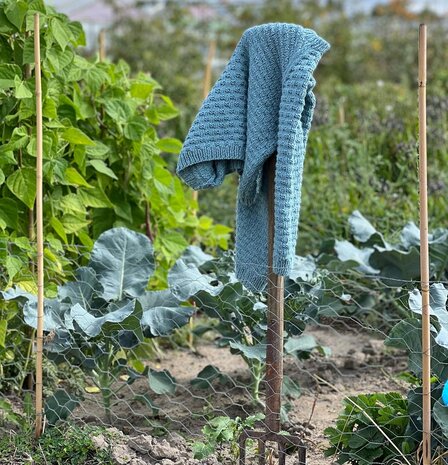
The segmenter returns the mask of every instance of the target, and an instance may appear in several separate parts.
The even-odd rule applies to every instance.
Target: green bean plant
[[[179,112],[170,98],[163,94],[161,86],[149,75],[141,72],[133,77],[126,62],[113,63],[86,59],[79,48],[85,45],[85,34],[80,23],[69,19],[41,0],[0,0],[0,284],[3,289],[16,285],[30,293],[35,293],[35,207],[36,119],[34,83],[33,15],[38,12],[41,18],[41,38],[44,161],[43,168],[45,259],[45,290],[47,297],[56,297],[60,284],[73,276],[73,271],[88,261],[88,252],[101,233],[113,227],[125,227],[145,233],[152,240],[157,266],[151,282],[154,288],[166,285],[166,272],[192,240],[213,250],[217,247],[226,248],[231,228],[215,223],[206,216],[197,217],[197,203],[168,168],[183,144],[178,140],[164,135],[166,121],[177,117]],[[33,331],[21,325],[17,304],[0,302],[0,376],[11,381],[28,370]]]

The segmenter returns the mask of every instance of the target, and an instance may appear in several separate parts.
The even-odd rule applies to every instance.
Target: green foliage
[[[24,463],[31,461],[37,465],[44,465],[48,464],[61,465],[65,464],[74,465],[80,464],[99,465],[111,465],[115,463],[109,450],[96,448],[92,438],[101,434],[110,435],[100,427],[88,426],[81,427],[72,425],[68,425],[63,428],[51,428],[38,440],[34,443],[32,434],[23,430],[15,433],[3,435],[0,439],[0,455],[5,458],[14,457],[14,463]],[[5,464],[12,463],[6,460]]]
[[[188,323],[193,311],[192,307],[181,306],[181,302],[169,290],[159,291],[146,291],[149,280],[154,271],[154,255],[151,242],[146,236],[124,228],[115,228],[102,234],[95,243],[88,266],[78,268],[76,281],[70,281],[59,287],[57,298],[44,300],[44,330],[52,335],[44,348],[55,361],[62,361],[81,366],[90,376],[102,395],[106,414],[110,418],[111,400],[126,384],[113,387],[120,375],[127,372],[127,385],[149,371],[144,366],[140,374],[127,365],[128,358],[132,358],[132,350],[144,343],[145,339],[169,335],[176,329]],[[79,402],[77,396],[60,389],[48,399],[46,409],[54,413],[46,416],[50,424],[67,417]],[[5,301],[16,300],[23,302],[24,321],[33,328],[37,327],[36,309],[37,297],[16,287],[2,292]],[[173,393],[176,381],[166,372],[156,372],[152,370],[148,374],[150,388],[157,393]]]
[[[448,312],[446,307],[448,292],[442,283],[433,283],[430,288],[430,302],[431,328],[430,340],[431,350],[431,394],[432,416],[431,426],[432,432],[432,456],[437,456],[440,449],[448,446],[447,413],[447,408],[442,401],[442,388],[448,377]],[[421,321],[422,307],[422,300],[421,293],[415,289],[409,292],[409,308],[412,313],[393,327],[385,342],[389,346],[404,350],[408,353],[408,369],[413,380],[413,385],[409,391],[407,396],[411,421],[406,432],[408,436],[418,443],[422,438],[422,356],[422,325]]]
[[[391,242],[370,223],[358,210],[349,216],[349,230],[352,236],[351,240],[327,239],[323,243],[315,264],[319,272],[317,276],[320,285],[316,287],[313,304],[307,307],[310,317],[329,317],[348,316],[357,320],[364,324],[368,322],[378,328],[388,331],[395,324],[397,316],[402,318],[408,316],[407,306],[402,297],[403,289],[412,290],[420,278],[420,242],[418,226],[409,221],[402,229],[397,240]],[[437,228],[429,236],[431,280],[445,279],[448,275],[448,250],[446,246],[447,229]]]
[[[168,274],[168,281],[173,293],[180,299],[194,301],[199,310],[210,318],[208,322],[195,328],[194,333],[202,335],[208,331],[218,332],[217,345],[229,348],[231,353],[241,356],[249,368],[251,375],[251,394],[254,401],[260,403],[260,384],[264,375],[266,354],[267,307],[265,293],[253,293],[248,290],[234,276],[234,253],[226,252],[219,259],[212,260],[204,254],[192,254],[190,248],[176,263]],[[309,358],[312,352],[317,351],[324,355],[328,352],[317,343],[311,335],[303,335],[307,320],[303,302],[311,298],[307,292],[312,289],[315,269],[306,259],[296,256],[296,263],[293,271],[287,281],[287,292],[285,302],[285,352],[298,358]],[[225,382],[226,378],[213,365],[204,369],[192,383],[203,388],[210,387],[212,382]],[[299,396],[299,390],[293,381],[288,379],[288,383],[284,388],[285,395]]]
[[[330,448],[326,450],[325,456],[337,456],[337,463],[343,464],[349,462],[353,464],[367,465],[397,461],[402,462],[404,457],[415,451],[417,444],[409,441],[405,434],[409,421],[407,400],[399,393],[390,392],[383,394],[370,394],[347,397],[344,401],[344,410],[339,416],[334,427],[329,427],[324,431],[330,442]]]
[[[24,399],[24,411],[22,412],[18,411],[6,398],[0,399],[0,434],[3,428],[16,427],[22,428],[24,430],[30,430],[32,422],[33,402],[31,395],[28,392]]]
[[[145,223],[148,235],[153,239],[158,262],[162,271],[182,252],[199,227],[194,211],[194,202],[186,195],[180,182],[167,168],[167,160],[162,153],[177,154],[182,144],[176,139],[159,137],[155,129],[163,122],[179,115],[171,99],[160,93],[161,85],[143,72],[131,78],[128,65],[122,61],[117,64],[88,61],[76,52],[76,46],[85,43],[81,26],[39,3],[42,19],[41,35],[42,47],[44,122],[44,220],[47,240],[51,241],[51,248],[65,244],[81,243],[89,247],[100,233],[114,226],[124,226],[139,230]],[[33,84],[28,57],[25,53],[30,38],[30,22],[37,3],[23,4],[7,0],[2,5],[10,14],[2,17],[2,34],[8,47],[0,72],[3,77],[0,96],[3,111],[0,167],[6,180],[1,189],[0,196],[10,207],[1,224],[6,237],[27,236],[30,226],[27,211],[34,207],[35,179],[34,171],[36,148]],[[211,230],[199,235],[211,246],[225,246],[229,229],[220,232]]]
[[[167,270],[192,240],[199,241],[212,250],[218,247],[226,248],[230,229],[209,219],[196,217],[196,203],[169,169],[170,159],[181,149],[181,142],[170,137],[164,137],[166,122],[178,116],[178,111],[170,98],[162,93],[160,85],[147,74],[141,73],[132,78],[128,64],[122,61],[117,64],[86,60],[76,49],[86,43],[82,27],[38,0],[29,1],[1,0],[0,7],[0,282],[2,289],[16,285],[30,293],[36,293],[33,264],[36,260],[34,222],[36,145],[34,83],[33,16],[36,11],[41,15],[41,40],[43,107],[43,172],[46,297],[56,297],[59,284],[73,276],[73,270],[85,263],[82,254],[91,249],[96,238],[107,229],[123,226],[139,231],[144,230],[153,242],[156,271],[152,277],[152,287],[165,287]],[[28,369],[31,333],[21,324],[16,303],[0,303],[0,378],[11,380]],[[8,387],[21,389],[23,380],[21,375],[16,383],[8,381]]]
[[[376,227],[384,234],[390,237],[397,233],[397,227],[418,218],[418,195],[417,110],[414,89],[410,90],[401,85],[384,82],[364,82],[347,85],[336,84],[330,79],[321,78],[316,96],[317,105],[307,146],[307,153],[304,166],[299,234],[296,252],[300,255],[317,254],[323,240],[329,237],[348,239],[350,231],[344,218],[354,210],[362,211],[365,216],[375,220]],[[428,120],[432,124],[428,130],[429,212],[432,228],[446,227],[447,195],[448,177],[445,167],[447,162],[446,149],[446,136],[448,129],[446,89],[447,79],[431,83],[431,92],[428,96]],[[236,177],[228,179],[219,189],[199,194],[201,211],[215,219],[233,225],[235,220],[234,207],[236,201],[237,181]]]
[[[224,444],[229,444],[232,453],[236,459],[239,453],[238,440],[239,436],[245,428],[253,428],[256,423],[264,419],[264,414],[255,414],[243,419],[236,417],[235,419],[225,416],[220,416],[212,418],[202,429],[204,437],[204,442],[195,442],[192,446],[194,458],[200,460],[204,459],[216,451],[218,447]]]

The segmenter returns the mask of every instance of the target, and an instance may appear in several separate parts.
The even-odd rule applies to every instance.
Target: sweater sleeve
[[[203,104],[190,129],[179,157],[176,172],[192,189],[204,189],[218,186],[222,183],[226,174],[236,171],[240,173],[243,171],[246,145],[247,95],[247,60],[246,39],[244,35],[236,48],[229,62]]]

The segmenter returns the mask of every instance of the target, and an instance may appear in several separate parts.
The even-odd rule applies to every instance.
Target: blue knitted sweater
[[[299,217],[302,173],[306,144],[315,104],[313,89],[315,81],[312,75],[323,53],[329,49],[329,44],[311,30],[294,24],[273,23],[250,28],[244,33],[224,71],[204,102],[191,127],[178,160],[177,173],[192,189],[205,189],[220,185],[225,175],[235,171],[239,173],[236,225],[236,274],[246,287],[254,291],[263,290],[267,281],[268,263],[268,228],[267,183],[263,171],[264,162],[276,151],[275,187],[274,246],[273,271],[280,275],[288,275],[294,260]]]

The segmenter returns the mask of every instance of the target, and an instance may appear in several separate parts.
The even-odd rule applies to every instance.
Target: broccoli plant
[[[204,312],[210,319],[207,323],[194,329],[199,335],[209,331],[216,331],[219,335],[217,343],[221,347],[228,347],[232,353],[240,355],[248,366],[251,374],[251,396],[255,403],[262,404],[260,397],[260,386],[265,370],[267,324],[266,319],[266,295],[262,293],[254,293],[245,288],[236,278],[234,272],[234,257],[231,251],[225,253],[219,258],[210,260],[210,256],[200,255],[193,256],[189,250],[176,263],[168,274],[168,281],[173,294],[181,300],[193,300],[200,311]],[[311,259],[296,257],[295,267],[286,282],[285,291],[285,353],[301,358],[309,357],[311,352],[316,349],[325,354],[325,349],[319,346],[311,335],[303,334],[308,319],[305,302],[309,303],[312,298],[311,291],[315,283],[315,265]],[[217,379],[222,381],[228,379],[216,367],[206,366],[193,382],[196,387],[207,388]],[[299,387],[289,378],[285,376],[284,391],[285,395],[300,395]]]
[[[57,298],[46,299],[44,305],[44,329],[46,333],[45,349],[50,357],[58,361],[64,360],[81,366],[87,371],[96,387],[101,391],[106,416],[110,418],[112,400],[119,390],[142,375],[129,367],[127,358],[130,350],[135,348],[146,339],[169,335],[176,329],[186,324],[193,313],[193,307],[184,305],[170,290],[147,291],[146,287],[155,267],[152,243],[145,235],[123,228],[115,228],[102,233],[94,245],[88,265],[77,270],[76,280],[59,286]],[[37,301],[36,296],[17,288],[1,292],[5,300],[22,300],[24,321],[33,328],[37,326],[36,311]],[[148,374],[150,387],[157,387],[152,390],[170,392],[175,384],[174,378],[165,371],[159,372],[145,368],[144,373]],[[128,374],[126,382],[118,383],[120,374]]]

